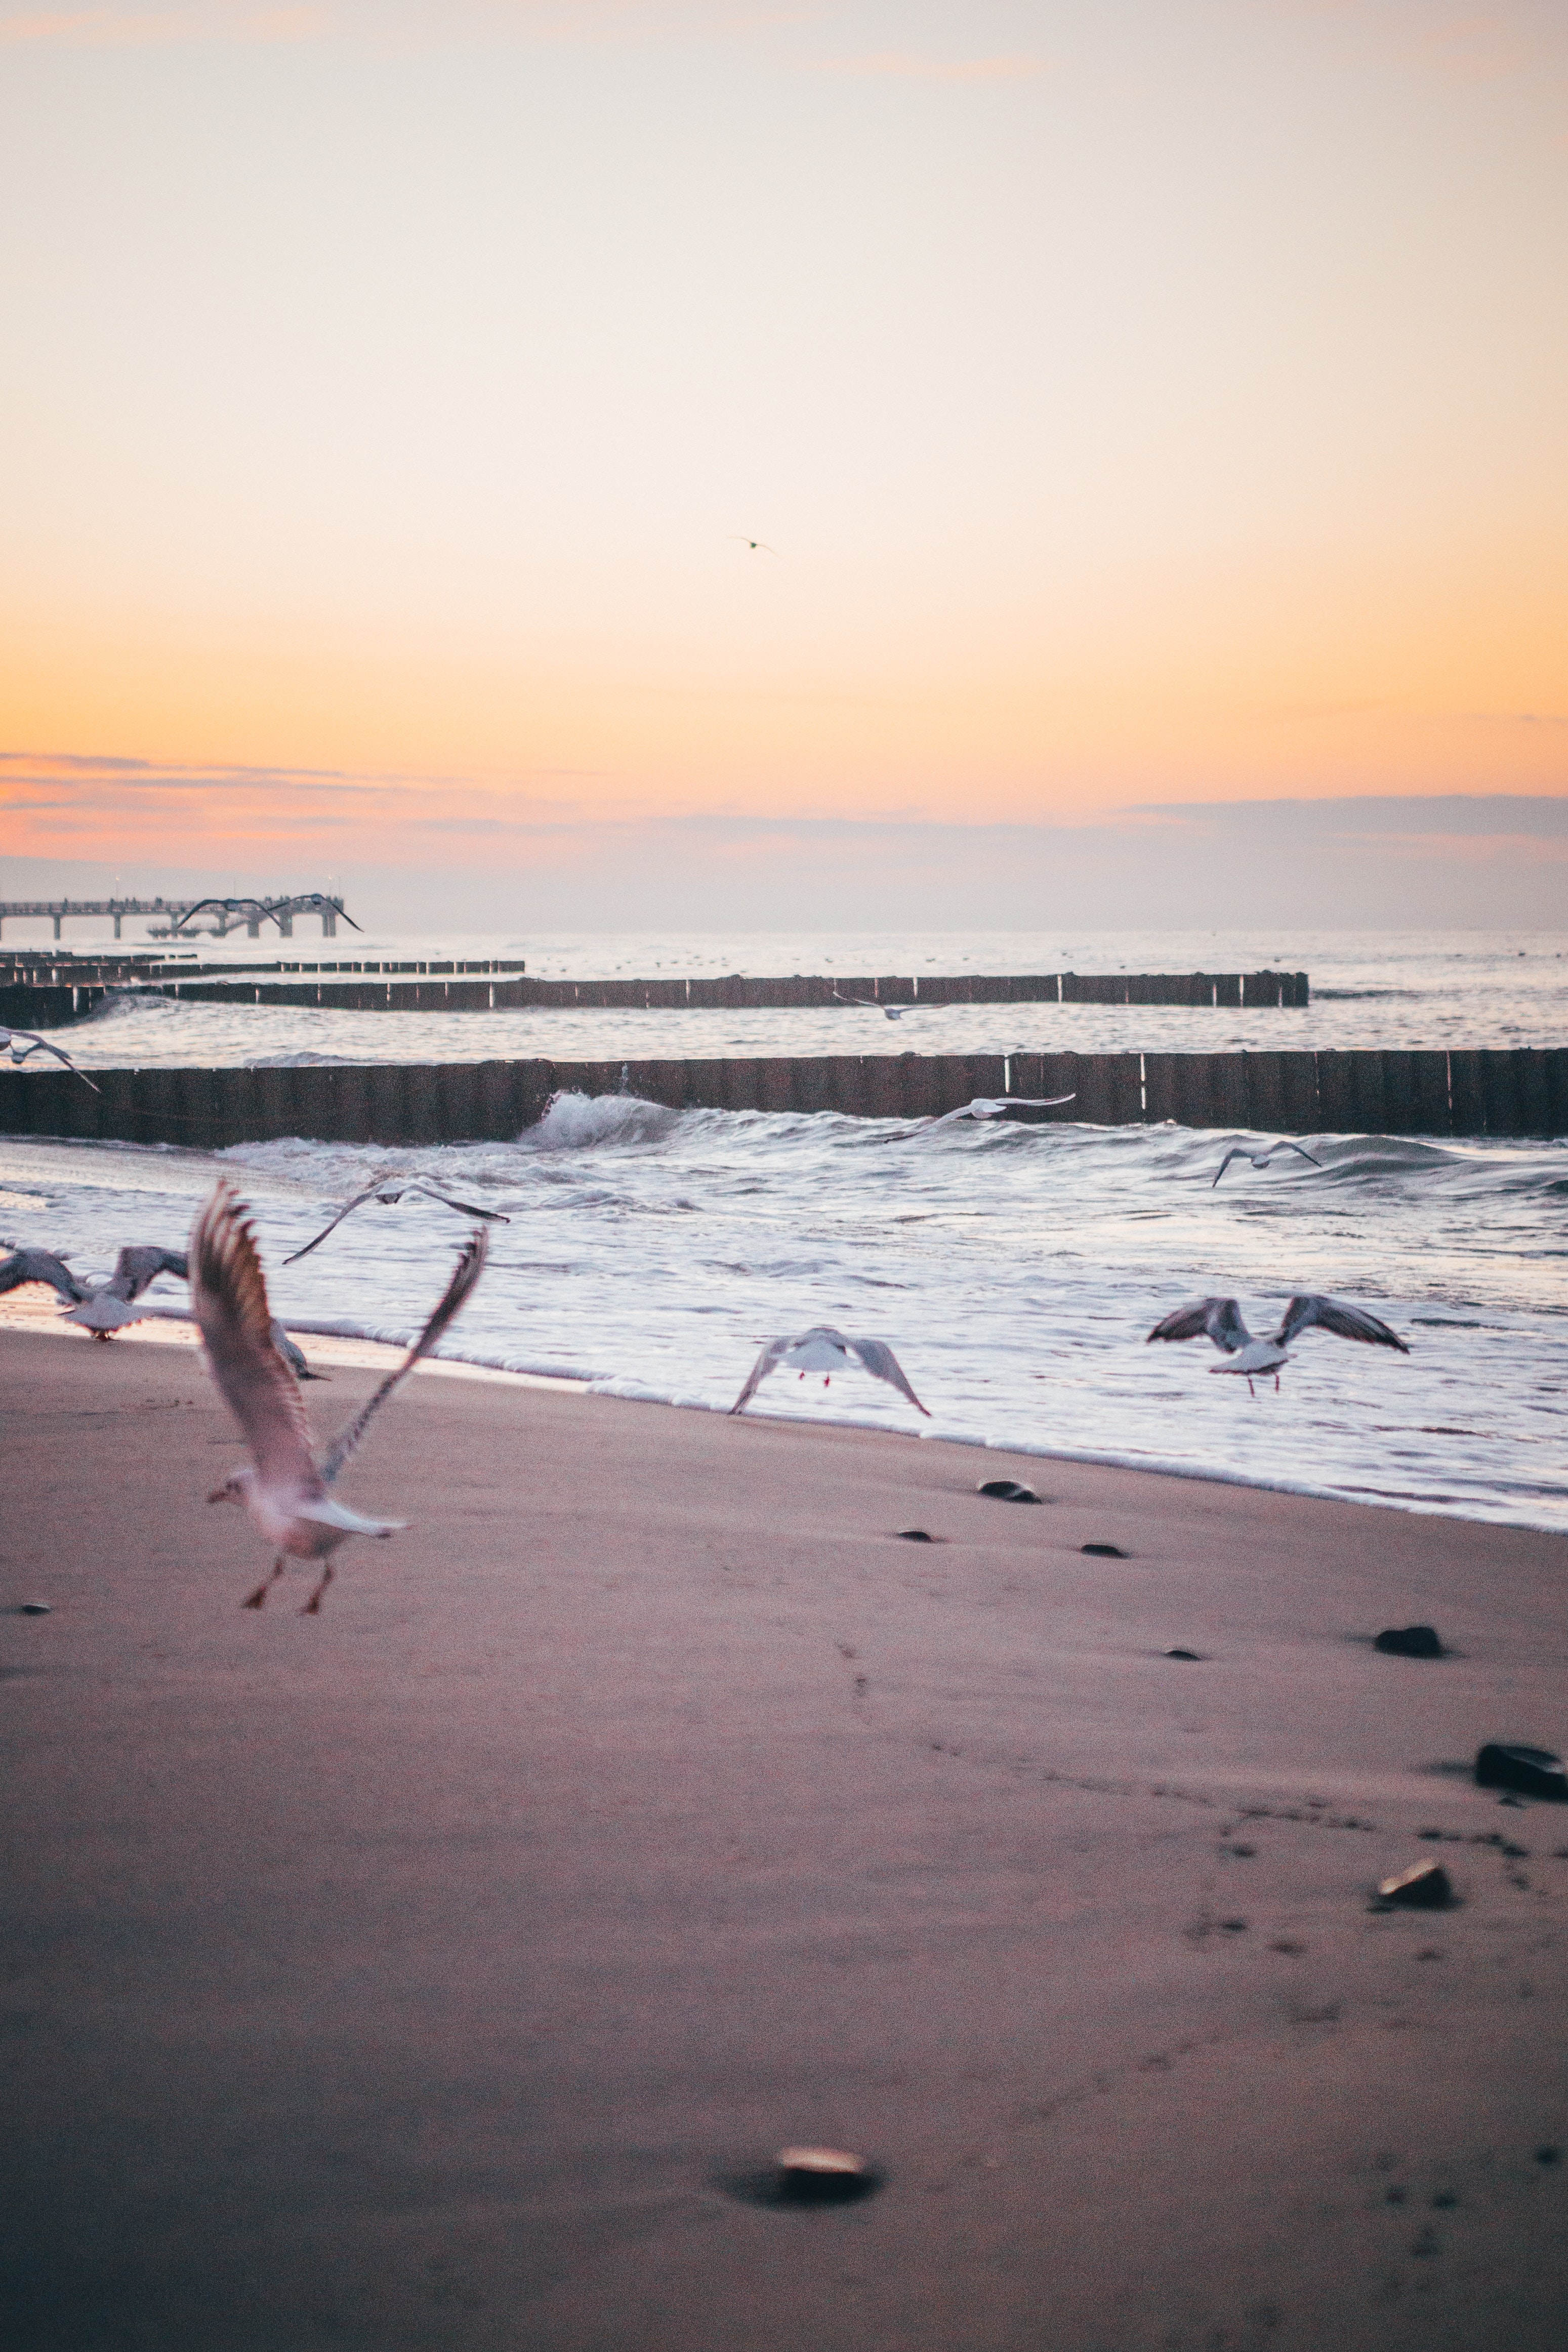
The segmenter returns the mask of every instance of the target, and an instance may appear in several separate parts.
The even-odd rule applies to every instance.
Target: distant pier
[[[279,937],[291,938],[296,915],[319,915],[323,938],[335,938],[339,918],[358,928],[346,914],[342,898],[314,892],[268,899],[210,897],[195,899],[124,898],[0,901],[0,936],[6,919],[47,919],[52,922],[54,939],[59,941],[66,920],[112,919],[114,939],[121,940],[125,916],[162,918],[153,928],[152,936],[164,938],[226,937],[229,931],[244,929],[251,939],[259,939],[262,923],[275,923]],[[207,914],[209,922],[200,929],[191,928],[197,914]]]

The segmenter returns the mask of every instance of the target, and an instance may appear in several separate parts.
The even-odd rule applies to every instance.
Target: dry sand
[[[301,1570],[260,1614],[237,1605],[267,1563],[248,1522],[202,1497],[240,1455],[190,1349],[69,1339],[0,1330],[0,1716],[5,1753],[0,2335],[9,2352],[549,2352],[627,2346],[653,2352],[1293,2352],[1301,2347],[1557,2348],[1568,2329],[1568,1807],[1503,1808],[1460,1769],[1489,1737],[1568,1746],[1561,1538],[853,1432],[712,1417],[496,1382],[413,1381],[353,1466],[347,1499],[415,1520],[393,1544],[348,1547],[321,1618],[300,1618]],[[744,2193],[775,2148],[805,2140],[863,2150],[884,2173],[879,2195],[842,2210],[778,2210]],[[1368,1909],[1378,1875],[1433,1854],[1451,1868],[1463,1904],[1436,1916]],[[1432,1664],[1376,1655],[1366,1637],[1411,1618],[1431,1620],[1459,1654]],[[310,1400],[327,1430],[370,1388],[372,1371],[341,1364]],[[1055,1498],[1038,1510],[977,1498],[976,1479],[1014,1473]]]

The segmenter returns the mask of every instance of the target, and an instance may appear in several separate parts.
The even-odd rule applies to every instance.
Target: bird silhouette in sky
[[[731,534],[731,539],[739,543],[743,543],[752,551],[764,551],[776,554],[777,551],[769,545],[742,534]]]

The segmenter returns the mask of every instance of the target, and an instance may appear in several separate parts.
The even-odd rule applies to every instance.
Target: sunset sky
[[[817,6],[494,0],[323,0],[321,5],[20,6],[0,0],[0,196],[5,364],[0,374],[0,803],[10,858],[204,867],[310,883],[361,865],[526,869],[650,827],[744,828],[1144,828],[1160,804],[1568,793],[1568,19],[1560,0],[1449,8],[1443,0],[826,0]]]

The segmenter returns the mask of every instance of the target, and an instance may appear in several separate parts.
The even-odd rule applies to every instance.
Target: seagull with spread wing
[[[766,1377],[784,1365],[795,1369],[803,1381],[809,1370],[823,1370],[825,1388],[829,1385],[833,1372],[846,1370],[855,1359],[870,1373],[893,1387],[927,1417],[931,1417],[912,1390],[890,1348],[878,1339],[848,1338],[831,1327],[815,1327],[802,1334],[776,1338],[760,1354],[731,1413],[741,1412]]]
[[[1038,1124],[1029,1115],[1065,1106],[1077,1098],[1074,1092],[1056,1097],[1036,1098],[1017,1097],[977,1098],[942,1116],[931,1122],[932,1127],[965,1120],[979,1122],[994,1119],[1008,1123]]]
[[[382,1205],[394,1206],[405,1197],[428,1199],[460,1213],[489,1223],[510,1223],[510,1218],[500,1212],[454,1199],[425,1176],[405,1176],[400,1171],[361,1192],[353,1198],[312,1240],[282,1262],[288,1265],[314,1251],[353,1211],[373,1201]]]
[[[451,1280],[414,1345],[317,1463],[297,1381],[275,1343],[265,1281],[244,1205],[222,1181],[196,1219],[190,1247],[192,1300],[213,1376],[247,1442],[253,1462],[234,1473],[207,1499],[242,1504],[277,1554],[271,1571],[242,1605],[260,1609],[289,1557],[323,1563],[322,1573],[300,1613],[317,1613],[333,1573],[330,1557],[351,1534],[384,1538],[408,1524],[364,1517],[338,1501],[331,1491],[378,1411],[449,1326],[479,1282],[488,1250],[488,1233],[478,1227],[461,1250]]]
[[[878,999],[868,1000],[846,998],[835,988],[831,988],[832,1001],[847,1007],[880,1011],[889,1021],[897,1021],[909,1012],[932,1009],[910,1003],[885,1003]]]
[[[8,1049],[13,1066],[20,1066],[35,1053],[40,1050],[53,1056],[96,1093],[101,1092],[77,1065],[69,1055],[37,1033],[0,1026],[0,1052]]]
[[[1211,1189],[1215,1188],[1233,1160],[1238,1158],[1247,1159],[1255,1169],[1266,1170],[1278,1155],[1286,1151],[1294,1151],[1315,1167],[1321,1168],[1323,1163],[1300,1143],[1289,1139],[1281,1139],[1259,1152],[1246,1145],[1234,1145],[1225,1155],[1214,1178]]]
[[[78,1291],[79,1302],[62,1319],[88,1328],[96,1340],[107,1341],[121,1328],[144,1318],[148,1311],[136,1304],[163,1273],[188,1280],[186,1254],[151,1245],[131,1245],[120,1250],[112,1276],[90,1291]]]
[[[1289,1342],[1313,1325],[1347,1339],[1390,1347],[1408,1355],[1408,1347],[1385,1324],[1367,1311],[1320,1294],[1293,1296],[1276,1331],[1270,1337],[1256,1339],[1244,1324],[1235,1297],[1205,1297],[1172,1312],[1147,1335],[1148,1341],[1177,1341],[1206,1336],[1230,1360],[1209,1368],[1212,1372],[1247,1377],[1250,1393],[1256,1396],[1255,1378],[1272,1374],[1278,1391],[1280,1369],[1289,1359]]]

